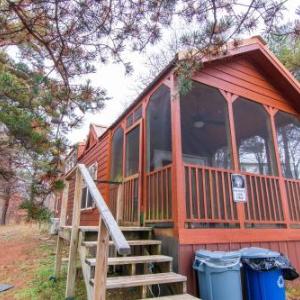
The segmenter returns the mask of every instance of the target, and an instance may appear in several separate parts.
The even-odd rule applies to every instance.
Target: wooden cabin
[[[110,210],[120,226],[149,226],[153,228],[154,237],[162,242],[162,253],[173,257],[173,267],[175,271],[187,277],[187,291],[197,296],[196,280],[192,267],[195,250],[202,248],[217,250],[232,250],[250,246],[258,246],[282,252],[288,256],[296,268],[300,269],[300,85],[271,52],[259,36],[242,41],[237,47],[231,47],[225,56],[206,58],[203,68],[193,76],[192,88],[185,94],[181,94],[174,64],[184,58],[184,54],[179,54],[109,128],[99,134],[92,125],[84,150],[77,160],[88,168]],[[83,184],[81,196],[80,225],[97,226],[99,222],[99,213],[87,188]],[[234,198],[232,187],[232,174],[244,175],[246,189],[246,198],[239,201]],[[66,224],[71,226],[75,186],[75,178],[69,176],[69,184],[66,217]]]

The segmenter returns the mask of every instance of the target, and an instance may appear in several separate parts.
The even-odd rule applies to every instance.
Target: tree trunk
[[[5,196],[0,200],[0,225],[5,225],[6,223],[6,216],[9,204],[9,199],[11,198],[7,195],[3,195]],[[2,201],[2,206],[1,204]]]

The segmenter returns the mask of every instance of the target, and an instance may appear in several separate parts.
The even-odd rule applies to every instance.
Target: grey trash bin
[[[197,271],[198,285],[199,286],[200,298],[204,300],[243,300],[242,292],[241,277],[240,268],[241,270],[240,258],[241,254],[238,252],[225,252],[219,251],[197,250],[195,260],[192,268]]]

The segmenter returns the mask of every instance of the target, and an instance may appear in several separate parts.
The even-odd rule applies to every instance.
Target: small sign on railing
[[[236,202],[247,202],[247,195],[246,182],[246,178],[244,175],[236,174],[231,174],[231,180],[233,196],[233,200]]]

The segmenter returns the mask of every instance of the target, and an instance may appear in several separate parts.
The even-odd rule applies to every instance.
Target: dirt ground
[[[33,297],[18,298],[18,294],[29,287],[36,278],[42,262],[46,259],[50,262],[51,266],[54,261],[56,238],[50,237],[45,229],[41,230],[38,225],[32,224],[25,224],[27,225],[0,226],[0,283],[12,284],[14,286],[11,290],[1,293],[0,294],[0,300],[29,299],[52,299],[62,299],[64,287],[62,285],[62,294],[54,297],[37,296]],[[287,283],[287,300],[300,300],[300,280],[298,280],[292,283]],[[48,294],[51,293],[51,289],[48,289]],[[40,284],[39,282],[35,282],[36,286]],[[83,299],[86,297],[80,297],[77,299]],[[42,289],[46,288],[44,285]]]
[[[9,291],[0,293],[0,299],[6,300],[15,299],[15,294],[22,289],[25,288],[35,275],[35,271],[41,259],[48,254],[41,251],[40,244],[48,244],[54,248],[55,240],[51,238],[47,235],[45,230],[41,230],[37,224],[26,224],[26,225],[0,226],[0,283],[6,283],[15,286]]]

